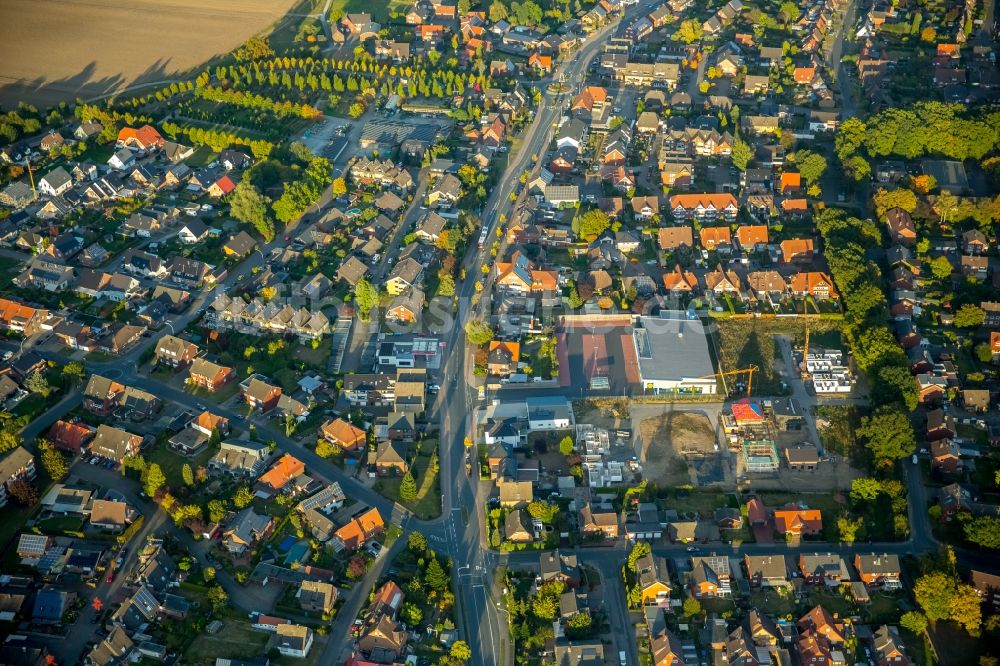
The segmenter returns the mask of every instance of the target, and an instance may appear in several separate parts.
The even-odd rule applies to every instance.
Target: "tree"
[[[215,580],[216,574],[216,568],[212,566],[208,566],[202,569],[201,574],[202,578],[205,583],[209,583]]]
[[[856,502],[867,502],[874,501],[882,491],[881,483],[877,480],[869,477],[860,477],[852,481],[850,495],[851,499]]]
[[[246,508],[253,500],[253,494],[247,486],[242,486],[236,490],[232,499],[234,506],[238,509]]]
[[[460,661],[465,662],[469,661],[472,657],[472,653],[471,649],[467,643],[458,639],[452,645],[449,652],[449,656]]]
[[[470,319],[465,326],[466,337],[470,344],[481,347],[485,345],[493,339],[494,334],[492,329],[489,325],[478,319]]]
[[[20,478],[7,484],[7,493],[19,504],[26,507],[34,506],[39,500],[39,494],[36,488],[26,479]]]
[[[423,620],[423,614],[419,606],[409,602],[405,602],[400,611],[401,616],[404,622],[411,627],[415,627]]]
[[[339,455],[340,449],[326,440],[321,438],[317,440],[315,452],[320,458],[327,458]]]
[[[275,236],[275,229],[269,215],[270,200],[261,193],[249,180],[245,178],[239,182],[230,196],[230,212],[233,217],[252,226],[263,238],[265,242],[271,242]]]
[[[359,310],[359,315],[363,321],[367,321],[370,317],[370,311],[379,304],[379,292],[367,279],[361,278],[354,287],[354,298]]]
[[[693,618],[699,616],[702,611],[702,607],[699,601],[693,597],[687,596],[684,601],[682,608],[684,616],[688,618]]]
[[[69,465],[64,457],[55,446],[46,440],[40,440],[38,444],[39,448],[41,464],[50,478],[54,481],[58,482],[65,478],[68,474],[69,470]]]
[[[744,172],[753,156],[753,148],[737,134],[734,140],[731,151],[731,158],[734,166]]]
[[[942,255],[935,258],[929,262],[932,275],[939,280],[943,280],[949,278],[952,274],[954,269],[951,263],[947,257]]]
[[[256,36],[250,38],[240,47],[233,53],[236,60],[241,62],[272,57],[274,53],[269,44],[266,38]]]
[[[628,570],[634,573],[636,570],[636,561],[649,554],[652,551],[648,542],[643,541],[637,543],[632,549],[628,556],[626,565]]]
[[[63,376],[69,378],[75,382],[81,382],[85,376],[85,369],[82,363],[76,362],[71,362],[62,367],[62,372]]]
[[[424,579],[427,585],[432,589],[436,591],[442,591],[448,588],[449,582],[448,577],[437,558],[432,556],[427,566]]]
[[[225,517],[226,511],[224,503],[221,500],[216,499],[208,501],[207,510],[208,518],[211,523],[218,523]]]
[[[454,278],[449,272],[440,277],[438,288],[438,295],[448,297],[454,296],[455,292],[455,283]]]
[[[863,526],[863,522],[861,518],[853,519],[853,520],[846,516],[842,516],[837,519],[838,532],[841,541],[851,546],[856,541],[857,537]]]
[[[152,463],[147,468],[144,483],[144,491],[150,497],[154,497],[157,493],[166,483],[166,478],[160,466],[156,463]]]
[[[799,151],[796,155],[796,165],[798,166],[801,177],[809,184],[817,183],[827,168],[827,163],[825,158],[820,154],[810,151]]]
[[[960,328],[971,328],[983,326],[986,316],[985,311],[981,308],[972,304],[963,304],[955,314],[954,325]]]
[[[926,616],[917,611],[911,611],[902,615],[900,619],[900,625],[915,635],[922,636],[927,629],[928,621]]]
[[[1000,549],[1000,518],[993,516],[979,516],[967,522],[963,525],[963,529],[966,539],[982,547],[992,549]]]
[[[367,571],[368,565],[368,561],[362,554],[358,554],[350,558],[347,567],[347,575],[349,579],[356,580],[362,577]]]
[[[914,595],[917,602],[923,610],[928,621],[933,624],[940,620],[949,619],[951,612],[951,602],[957,587],[955,579],[947,573],[939,571],[934,571],[919,577],[914,586]]]
[[[508,17],[508,13],[507,8],[501,0],[494,0],[489,6],[489,17],[491,22],[495,23],[504,20]]]
[[[346,194],[347,190],[345,179],[343,177],[339,177],[334,179],[331,188],[331,193],[333,198],[337,198]]]
[[[405,501],[413,501],[417,499],[418,490],[413,476],[411,471],[407,470],[402,479],[399,490],[400,498]]]
[[[190,464],[185,463],[182,467],[182,479],[185,485],[189,486],[194,485],[194,476],[193,471]]]
[[[527,508],[528,514],[544,523],[551,523],[559,511],[558,506],[551,503],[538,500],[529,503]]]
[[[207,592],[207,599],[214,609],[220,609],[224,607],[228,604],[229,597],[227,592],[220,585],[215,585]]]
[[[949,612],[950,619],[965,628],[969,635],[975,637],[979,637],[982,618],[981,599],[973,586],[966,584],[959,584],[956,589],[950,601]]]
[[[559,450],[561,454],[565,456],[569,456],[572,452],[574,448],[574,443],[573,439],[570,435],[566,435],[568,436],[563,437],[559,444]]]
[[[915,436],[907,414],[890,406],[878,408],[871,417],[863,417],[861,426],[857,430],[857,435],[864,440],[867,447],[873,455],[876,465],[880,467],[889,467],[897,460],[912,455],[916,448]]]
[[[886,211],[892,208],[898,207],[911,213],[915,211],[918,201],[915,193],[908,189],[902,188],[891,190],[880,188],[876,192],[873,198],[877,213],[880,218],[884,218]]]
[[[983,363],[990,363],[993,359],[993,353],[992,348],[988,342],[982,342],[975,346],[974,350],[979,361]]]
[[[582,215],[579,224],[579,235],[586,240],[593,240],[609,228],[610,224],[607,214],[599,209],[592,209]]]
[[[786,0],[785,2],[782,2],[779,8],[779,15],[783,18],[784,24],[789,25],[794,23],[799,19],[800,11],[798,5],[790,0]]]
[[[673,38],[682,41],[688,44],[698,41],[702,38],[702,23],[695,19],[685,19],[679,26]]]
[[[422,554],[426,552],[428,547],[427,539],[421,532],[413,531],[408,536],[407,545],[409,550],[415,554]]]
[[[25,386],[30,392],[39,394],[46,398],[51,392],[51,388],[43,374],[36,370],[29,375],[25,382]]]
[[[555,619],[558,609],[558,597],[548,594],[541,594],[540,592],[532,602],[532,612],[537,618],[546,622],[550,622]]]
[[[871,164],[864,158],[857,155],[853,155],[843,162],[844,169],[855,182],[861,182],[871,176]]]

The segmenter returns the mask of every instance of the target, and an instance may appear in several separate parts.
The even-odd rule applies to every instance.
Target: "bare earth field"
[[[43,107],[80,97],[88,99],[138,84],[166,81],[240,45],[245,39],[269,27],[296,3],[291,0],[161,0],[3,0],[0,16],[0,107],[12,108],[21,100]]]
[[[671,412],[660,416],[643,419],[639,425],[639,434],[642,445],[640,459],[643,463],[644,476],[659,485],[673,486],[691,483],[687,465],[682,456],[693,454],[710,454],[714,451],[715,437],[711,422],[705,415],[691,412]]]

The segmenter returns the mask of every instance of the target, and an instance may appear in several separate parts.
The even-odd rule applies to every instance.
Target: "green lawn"
[[[980,446],[987,446],[989,439],[988,434],[986,430],[978,428],[972,425],[962,424],[958,424],[956,430],[959,437],[965,438],[971,440]]]
[[[182,471],[184,465],[189,464],[193,471],[199,467],[205,465],[215,451],[207,448],[197,455],[192,457],[186,457],[178,454],[171,450],[165,440],[155,444],[144,456],[148,464],[156,463],[160,466],[166,478],[167,485],[175,489],[184,486]]]
[[[763,611],[773,617],[778,618],[788,615],[792,615],[797,617],[797,603],[793,592],[785,595],[780,595],[776,590],[762,589],[753,591],[750,597],[751,605]]]
[[[43,521],[39,522],[38,526],[44,533],[62,536],[66,531],[78,531],[81,529],[83,522],[81,518],[72,516],[53,516]]]
[[[253,630],[248,623],[234,620],[226,620],[224,628],[215,635],[204,633],[198,635],[189,647],[185,654],[185,661],[192,664],[212,664],[217,657],[248,660],[263,654],[269,635],[266,633]],[[314,653],[319,654],[320,650]]]
[[[809,609],[818,605],[822,605],[830,612],[843,617],[857,614],[859,609],[856,603],[847,597],[838,589],[829,590],[823,589],[823,586],[815,586],[809,591],[808,601]]]
[[[413,461],[411,466],[418,488],[417,500],[411,501],[403,501],[398,494],[402,478],[380,478],[375,485],[375,490],[390,499],[408,508],[417,518],[426,520],[440,516],[441,512],[441,493],[439,476],[438,472],[429,469],[432,458],[432,454],[436,456],[437,446],[437,440],[427,440],[422,443],[422,450]]]
[[[691,492],[685,496],[668,498],[664,502],[665,508],[675,510],[682,514],[687,513],[697,513],[703,517],[711,517],[716,509],[729,506],[725,493],[719,492]]]
[[[19,506],[16,502],[10,501],[0,512],[0,544],[0,552],[2,552],[6,545],[19,534],[28,518],[34,510],[33,508],[27,508]],[[14,553],[15,549],[11,548],[7,553]]]

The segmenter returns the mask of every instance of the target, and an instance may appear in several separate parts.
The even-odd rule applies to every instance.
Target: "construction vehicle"
[[[700,379],[704,379],[746,374],[748,375],[746,396],[749,398],[751,394],[753,377],[754,373],[759,371],[759,367],[755,365],[751,365],[746,368],[734,370],[700,377]]]

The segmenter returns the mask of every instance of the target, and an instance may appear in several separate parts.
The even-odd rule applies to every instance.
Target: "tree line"
[[[240,145],[249,148],[256,159],[266,159],[275,147],[275,144],[269,141],[242,136],[234,132],[215,129],[195,127],[186,127],[170,121],[165,121],[162,125],[163,131],[175,138],[186,136],[188,141],[197,145],[206,145],[216,151],[220,151],[233,145]]]
[[[835,145],[838,156],[848,167],[858,166],[852,158],[859,157],[862,148],[872,158],[895,156],[912,159],[927,155],[936,155],[958,160],[979,159],[1000,148],[1000,111],[993,110],[979,113],[969,113],[963,105],[929,101],[919,102],[908,108],[888,108],[864,121],[857,118],[846,119],[838,128]]]
[[[844,299],[844,333],[859,368],[867,374],[872,384],[871,399],[873,408],[872,415],[864,418],[858,431],[872,455],[876,468],[889,469],[895,461],[912,454],[915,449],[915,437],[907,413],[915,409],[918,401],[917,391],[908,360],[886,323],[888,316],[887,301],[881,285],[881,273],[877,265],[866,258],[864,249],[882,244],[881,231],[873,221],[849,217],[841,210],[825,209],[816,216],[816,224],[825,242],[824,254],[828,261],[832,277]]]
[[[289,101],[277,101],[260,94],[229,89],[229,90],[211,86],[206,86],[197,89],[196,96],[207,100],[249,108],[269,111],[280,117],[299,117],[309,119],[314,119],[322,115],[318,109],[308,104],[295,104]]]

